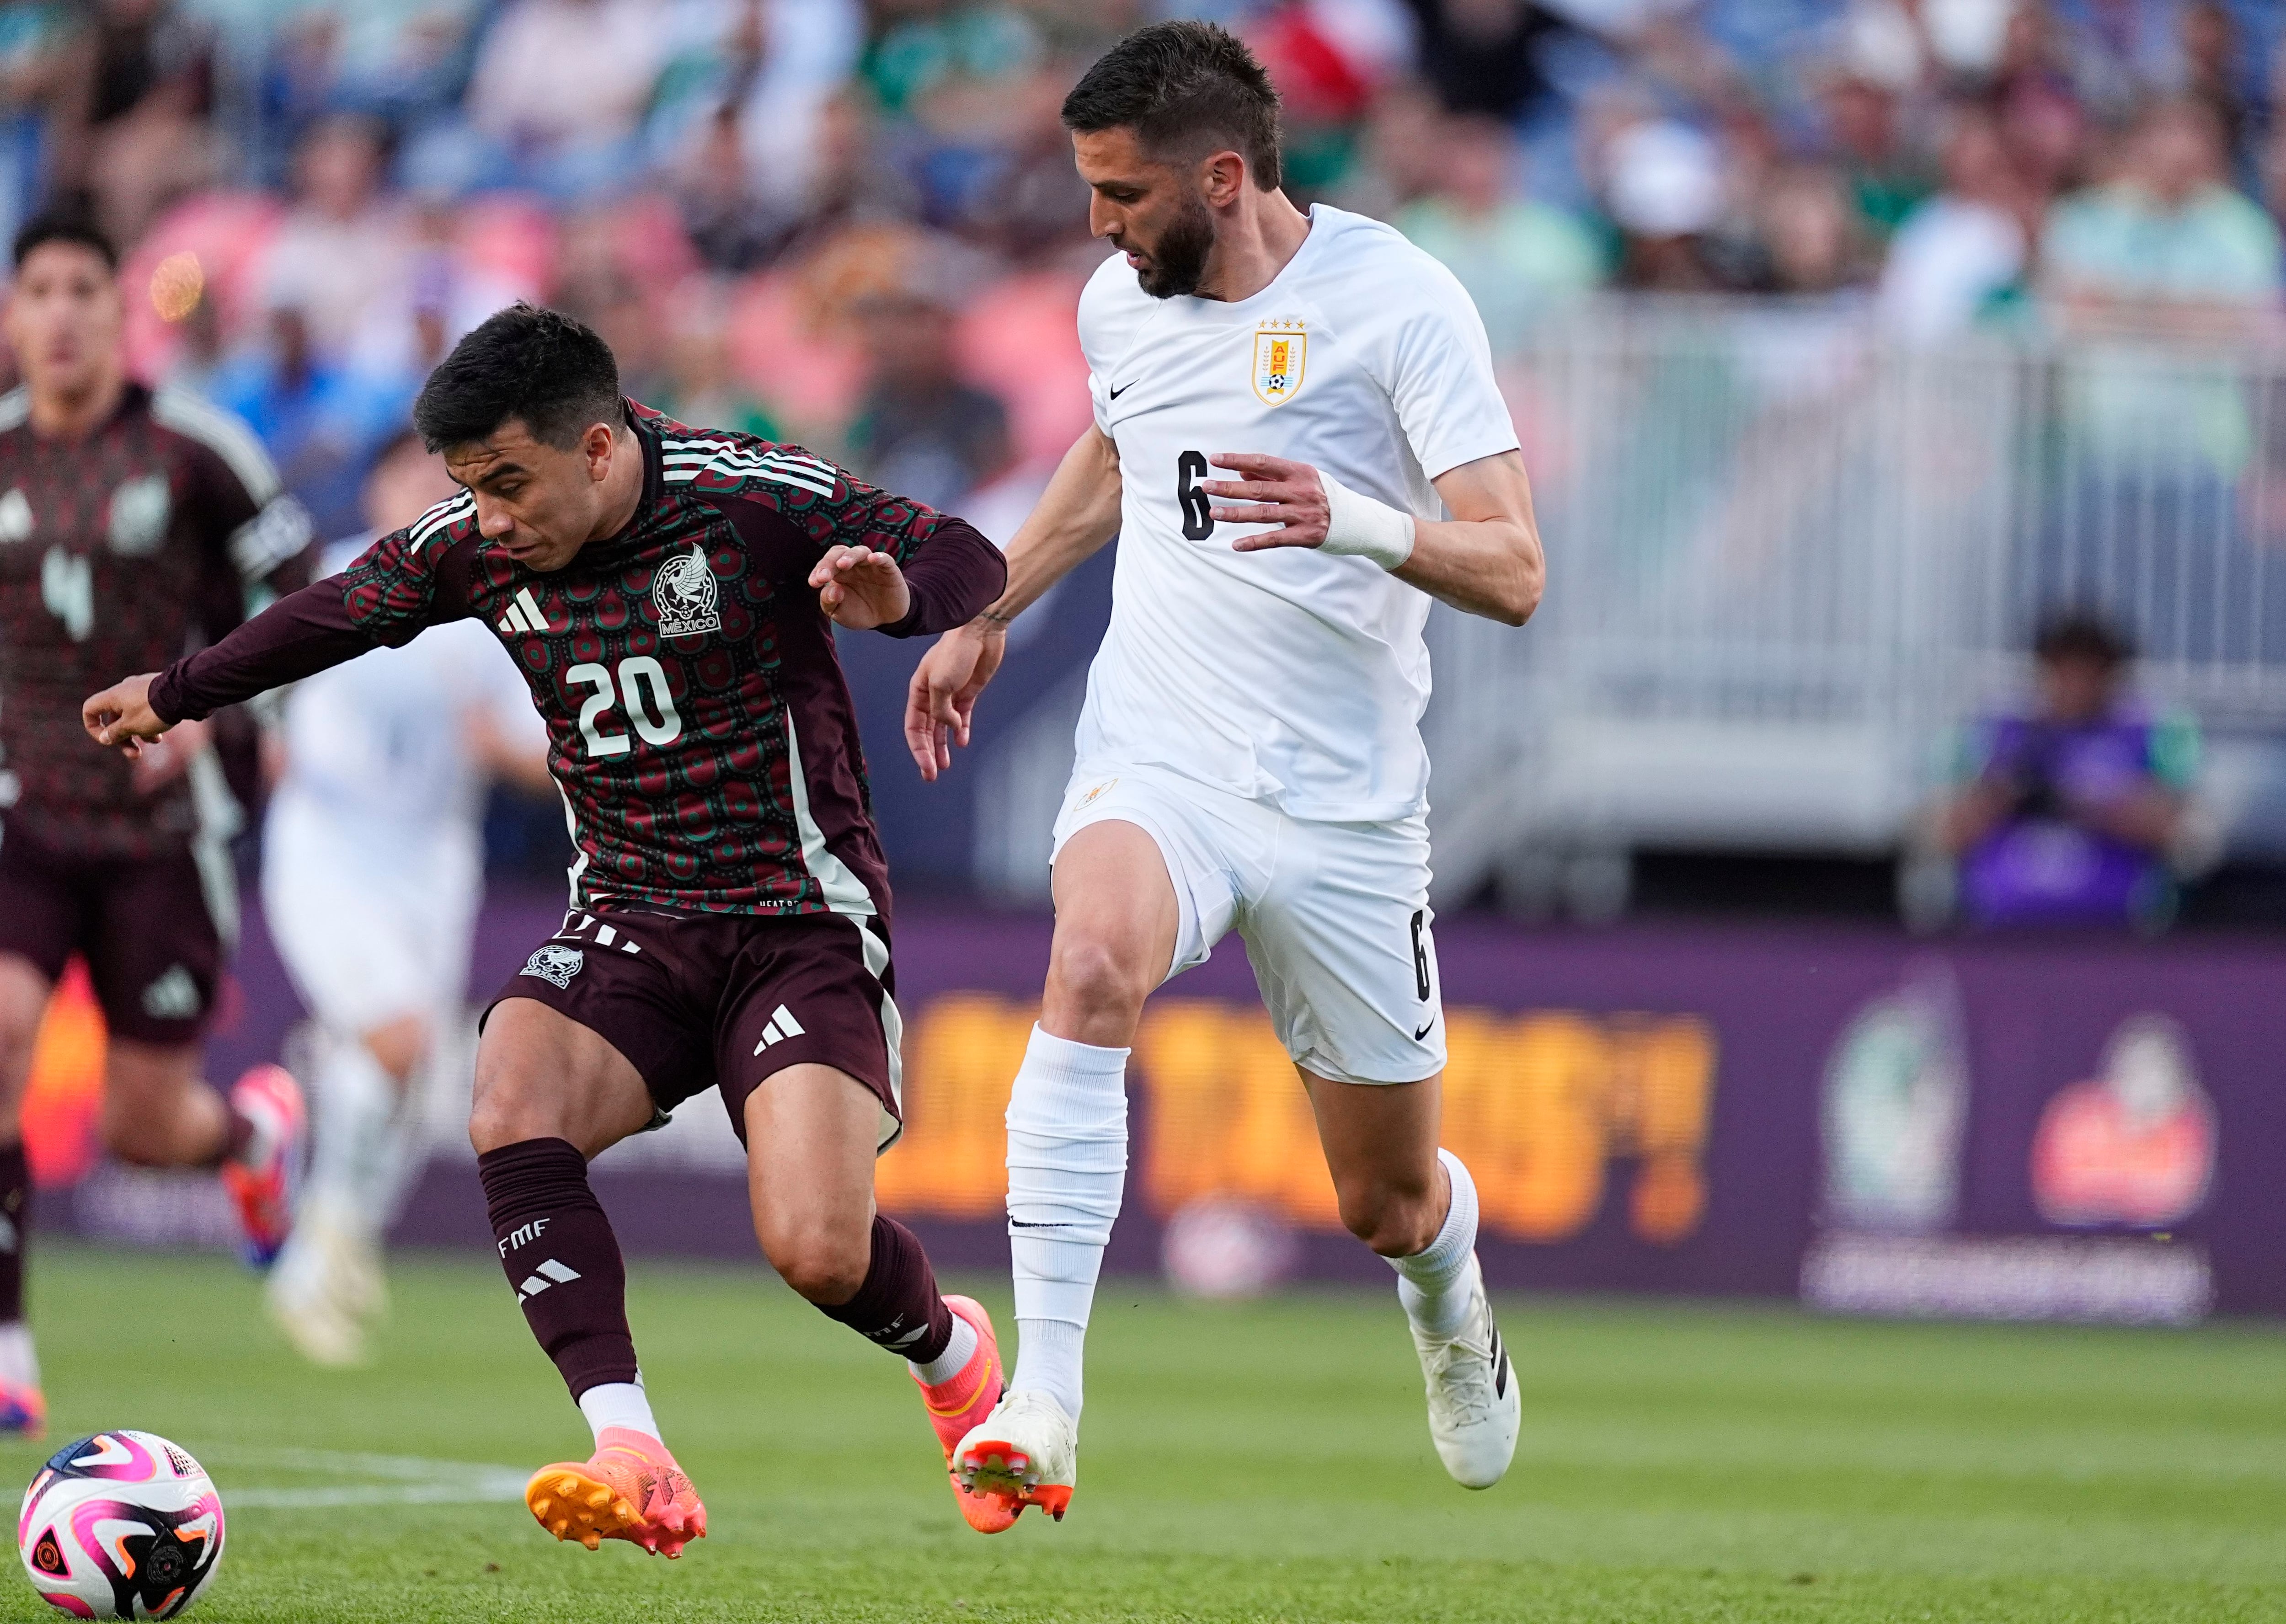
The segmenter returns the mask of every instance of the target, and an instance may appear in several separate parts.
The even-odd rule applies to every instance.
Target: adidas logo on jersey
[[[495,625],[504,637],[533,635],[546,635],[551,629],[547,618],[533,595],[530,587],[519,589],[511,601],[506,613]]]
[[[177,964],[171,966],[146,987],[140,998],[143,1013],[154,1019],[186,1019],[199,1014],[203,1003],[195,981],[186,967]]]
[[[805,1035],[805,1029],[784,1005],[781,1005],[775,1011],[763,1029],[762,1035],[753,1052],[758,1056],[777,1043],[789,1037]]]
[[[583,1278],[579,1273],[557,1260],[551,1258],[540,1265],[534,1273],[527,1277],[518,1289],[520,1300],[534,1297],[556,1284],[568,1283]]]

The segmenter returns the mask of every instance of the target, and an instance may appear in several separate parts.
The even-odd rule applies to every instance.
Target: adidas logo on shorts
[[[199,1014],[203,1003],[195,981],[186,967],[177,964],[171,966],[146,987],[140,1000],[144,1013],[154,1019],[186,1019]]]
[[[806,1031],[783,1003],[775,1010],[753,1052],[758,1056],[774,1045],[789,1037],[805,1035]]]

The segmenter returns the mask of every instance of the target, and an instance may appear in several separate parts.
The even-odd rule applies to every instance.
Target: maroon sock
[[[566,1140],[546,1137],[504,1146],[479,1155],[478,1168],[502,1265],[536,1339],[556,1365],[575,1401],[591,1386],[637,1380],[637,1360],[625,1311],[625,1265],[609,1220],[588,1184],[586,1158]]]
[[[29,1179],[25,1147],[20,1139],[0,1149],[0,1324],[14,1323],[23,1319],[23,1275],[25,1254],[30,1229]]]
[[[938,1290],[930,1265],[918,1238],[896,1221],[877,1214],[872,1221],[871,1257],[865,1279],[851,1300],[840,1305],[818,1305],[824,1313],[911,1361],[925,1364],[942,1355],[952,1334],[952,1314]]]

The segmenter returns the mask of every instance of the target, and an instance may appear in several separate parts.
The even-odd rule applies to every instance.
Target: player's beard
[[[1161,299],[1194,295],[1199,287],[1214,243],[1213,215],[1202,199],[1194,193],[1186,194],[1179,210],[1149,255],[1147,265],[1138,272],[1139,286],[1147,295]]]

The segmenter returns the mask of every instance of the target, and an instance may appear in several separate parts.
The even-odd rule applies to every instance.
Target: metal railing
[[[1430,625],[1437,687],[1427,720],[1440,892],[1465,895],[1494,871],[1596,862],[1644,844],[1870,854],[1893,848],[1930,787],[1930,760],[1948,726],[2022,681],[2028,631],[2041,611],[2065,605],[2103,611],[2142,648],[2141,690],[2224,730],[2286,728],[2286,350],[2265,339],[2227,347],[2120,335],[1972,337],[1936,350],[1887,345],[1861,306],[1610,298],[1571,313],[1503,367],[1549,550],[1549,593],[1522,633],[1438,610]],[[1070,749],[1045,719],[1004,746],[978,823],[1004,832],[979,877],[1003,890],[1028,889],[1006,831],[1044,829]]]

